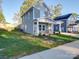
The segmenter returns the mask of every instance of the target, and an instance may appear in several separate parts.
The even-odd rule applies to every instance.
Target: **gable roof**
[[[68,19],[72,14],[73,13],[69,13],[69,14],[64,15],[56,17],[57,18],[54,18],[55,21],[60,20]]]
[[[22,16],[26,14],[24,13],[26,13],[33,7],[38,4],[39,4],[39,0],[37,0],[34,4],[29,7],[22,15]],[[49,9],[45,3],[43,1],[42,3],[45,8],[47,8],[48,11]]]

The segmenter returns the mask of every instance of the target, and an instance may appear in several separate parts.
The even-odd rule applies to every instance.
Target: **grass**
[[[53,38],[53,40],[57,42],[57,41],[60,42],[58,41],[65,43],[71,42],[75,40],[78,40],[79,38],[74,37],[61,34],[54,34],[56,35],[51,35],[48,37]]]
[[[0,30],[0,49],[4,49],[1,51],[0,50],[0,55],[2,58],[3,59],[3,57],[6,57],[4,59],[9,59],[10,57],[14,57],[28,55],[38,52],[49,49],[62,44],[76,40],[78,39],[70,36],[62,35],[50,35],[48,38],[47,36],[48,40],[46,40],[45,37],[36,37],[29,34],[27,34],[16,31],[9,32],[4,30]],[[50,38],[51,40],[50,42],[49,40]]]

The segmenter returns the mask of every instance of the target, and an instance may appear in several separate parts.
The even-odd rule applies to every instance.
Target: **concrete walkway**
[[[71,36],[79,38],[79,34],[69,33],[60,33],[62,34]]]
[[[78,55],[79,55],[79,39],[78,41],[72,42],[58,47],[47,50],[39,53],[34,54],[29,56],[25,56],[21,58],[18,59],[74,59],[72,58]]]

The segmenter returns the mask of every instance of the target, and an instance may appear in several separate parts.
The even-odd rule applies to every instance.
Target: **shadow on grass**
[[[0,34],[0,48],[6,48],[4,50],[0,51],[0,59],[2,58],[3,59],[9,59],[10,57],[14,57],[21,56],[28,55],[38,52],[48,49],[50,49],[39,44],[35,44],[38,43],[38,39],[36,42],[30,42],[29,39],[26,38],[26,40],[21,38],[18,34],[19,34],[19,31],[17,35],[17,33],[15,34],[11,32],[3,31],[1,31]],[[21,34],[21,33],[20,32],[20,34]],[[18,37],[19,37],[19,38],[18,39]],[[40,42],[39,41],[39,43],[40,43]]]
[[[21,56],[28,55],[38,52],[48,49],[48,48],[38,45],[31,44],[31,43],[27,41],[28,42],[22,41],[18,41],[20,42],[13,42],[15,43],[12,42],[11,46],[6,47],[5,50],[1,51],[0,54],[7,57],[12,57]]]
[[[14,31],[10,32],[2,30],[1,32],[0,30],[0,48],[6,48],[2,51],[0,51],[0,56],[5,57],[2,59],[6,58],[5,59],[9,58],[8,59],[11,57],[14,57],[28,55],[38,52],[48,49],[50,48],[45,46],[47,46],[46,42],[44,47],[44,44],[42,42],[43,40],[47,40],[46,39],[55,41],[54,45],[53,43],[52,46],[53,47],[54,47],[65,43],[73,41],[72,39],[73,37],[63,35],[59,35],[58,33],[58,35],[54,35],[46,36],[47,37],[43,36],[38,36],[40,37],[33,36],[29,34],[22,33],[17,31]],[[25,38],[24,40],[21,36],[24,36]],[[29,37],[31,38],[28,38]]]

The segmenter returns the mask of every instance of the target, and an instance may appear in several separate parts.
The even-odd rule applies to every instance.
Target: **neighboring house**
[[[75,23],[77,24],[73,26],[73,32],[75,33],[79,33],[79,21],[78,19]]]
[[[54,24],[54,32],[67,32],[72,31],[73,25],[75,25],[75,23],[77,19],[78,18],[74,16],[76,15],[72,15],[74,14],[72,13],[64,15],[63,15],[55,18],[54,21],[55,21]]]
[[[34,35],[45,34],[49,34],[53,33],[53,28],[52,30],[53,22],[52,24],[53,21],[49,18],[50,16],[49,8],[47,6],[44,2],[40,2],[39,0],[39,2],[37,1],[34,5],[30,6],[32,7],[27,10],[29,11],[25,11],[27,12],[23,14],[22,17],[22,23],[20,27],[21,29],[22,30],[27,33],[33,34]]]
[[[70,24],[68,27],[68,32],[75,33],[79,33],[79,19],[77,15],[76,20],[74,24]]]

